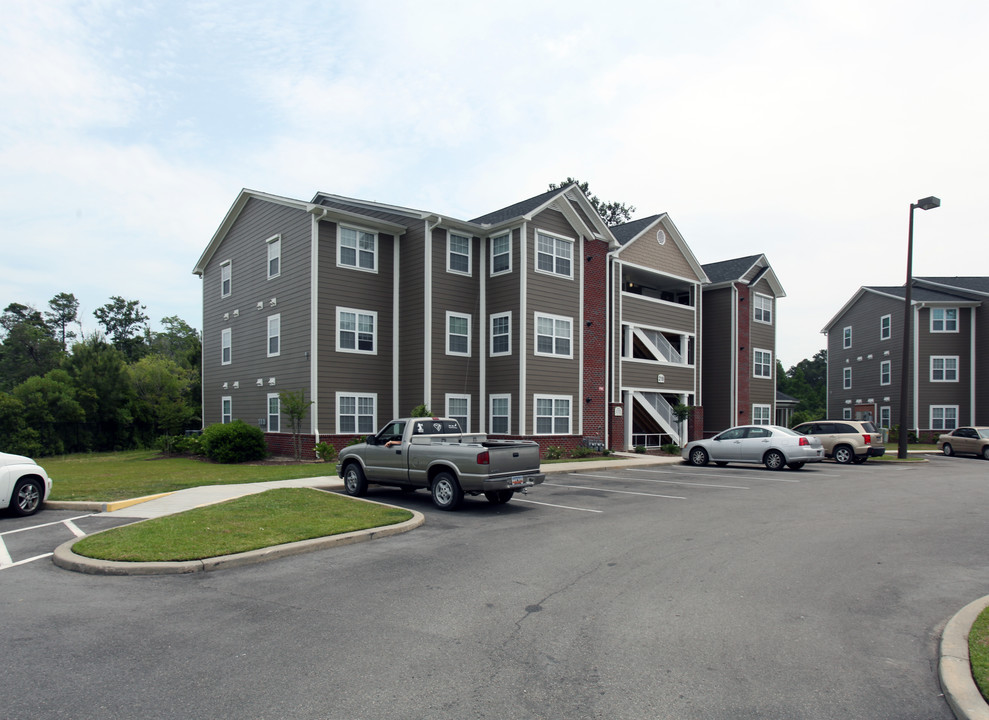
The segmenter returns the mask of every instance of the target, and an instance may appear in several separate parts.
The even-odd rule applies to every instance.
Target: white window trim
[[[220,282],[220,294],[221,298],[228,298],[232,293],[232,261],[229,259],[220,263],[220,273],[221,277]],[[225,294],[223,290],[224,282],[224,277],[225,273],[228,276],[229,284],[228,290]]]
[[[930,382],[935,383],[955,383],[959,382],[959,356],[930,356]],[[954,360],[954,379],[949,379],[946,377],[948,369],[946,362],[942,368],[942,373],[946,376],[939,380],[934,377],[935,371],[935,360],[944,360],[942,361]]]
[[[446,354],[456,356],[470,357],[472,349],[472,316],[468,314],[446,311]],[[451,349],[451,318],[457,318],[466,319],[467,323],[467,352],[455,351]]]
[[[490,248],[490,276],[497,276],[511,273],[513,269],[512,252],[513,247],[512,232],[508,232],[490,238],[489,242]],[[494,241],[507,236],[508,242],[508,248],[507,252],[508,260],[508,268],[504,270],[495,271],[495,262]]]
[[[576,240],[565,236],[556,234],[543,230],[536,230],[534,237],[534,271],[539,274],[547,275],[560,278],[573,279],[574,275]],[[570,272],[566,275],[559,273],[555,271],[556,263],[556,247],[554,241],[554,251],[553,255],[554,261],[554,270],[550,271],[540,269],[538,260],[539,252],[539,235],[569,243],[571,247],[570,262]]]
[[[350,353],[369,355],[377,355],[378,349],[377,335],[378,329],[378,316],[377,311],[365,310],[338,306],[336,309],[336,317],[335,340],[337,352]],[[356,317],[356,326],[354,330],[355,338],[355,348],[347,348],[341,347],[340,341],[341,333],[341,314],[345,312],[360,315],[368,315],[372,317],[373,323],[372,340],[373,350],[360,350],[359,345],[360,319]]]
[[[447,260],[446,270],[449,273],[465,276],[472,276],[473,250],[473,237],[447,230],[447,250],[446,254]],[[467,271],[460,270],[452,268],[451,264],[452,256],[452,240],[454,236],[467,239]],[[462,256],[462,253],[457,254]]]
[[[843,389],[852,389],[852,367],[844,367],[843,370]]]
[[[546,313],[534,312],[533,325],[533,352],[535,356],[558,358],[559,359],[572,359],[574,351],[574,323],[572,317],[551,315]],[[553,344],[554,352],[550,353],[539,351],[538,346],[539,333],[538,328],[539,322],[540,318],[552,320],[554,324]],[[564,321],[568,322],[570,326],[569,341],[569,354],[561,354],[555,352],[556,343],[555,342],[557,335],[555,334],[556,326],[556,321]]]
[[[753,321],[763,324],[772,325],[774,309],[772,296],[765,295],[760,293],[756,293],[753,305]],[[769,320],[761,319],[757,317],[757,311],[762,310],[763,317],[769,313]],[[768,302],[768,310],[760,305],[765,302]]]
[[[892,318],[890,314],[886,314],[880,318],[880,340],[887,340],[891,339],[892,333]],[[884,336],[884,331],[883,322],[884,320],[888,321],[888,325],[885,329],[887,334]]]
[[[959,308],[955,307],[945,307],[943,308],[931,308],[930,319],[930,332],[939,334],[946,333],[959,333],[960,313]],[[946,328],[938,330],[934,326],[936,321],[935,314],[938,310],[943,313],[940,320]],[[954,324],[954,329],[946,329],[947,324],[949,321],[946,316],[949,311],[954,311],[955,316],[953,320]]]
[[[489,423],[488,432],[493,434],[504,435],[511,435],[511,403],[511,394],[507,393],[505,394],[493,394],[489,395]],[[507,402],[506,418],[507,422],[507,428],[504,433],[494,431],[494,420],[495,416],[493,412],[493,405],[495,399],[500,400],[504,398]],[[503,417],[499,415],[498,417]]]
[[[378,258],[380,247],[379,233],[371,229],[349,224],[343,224],[337,223],[337,244],[336,261],[338,267],[365,272],[374,273],[378,273]],[[343,246],[342,243],[342,233],[344,229],[353,230],[359,233],[365,233],[373,235],[375,244],[373,254],[373,268],[367,268],[360,266],[360,237],[358,236],[355,259],[355,265],[343,263],[341,259]]]
[[[266,271],[267,279],[273,279],[281,276],[281,234],[276,234],[266,240],[267,252],[267,262]],[[278,272],[271,274],[271,264],[273,259],[278,259]]]
[[[266,401],[266,431],[280,433],[281,431],[281,408],[280,393],[268,393]],[[278,400],[278,413],[276,414],[271,413],[271,401],[273,398]],[[274,430],[271,429],[271,420],[273,416],[277,417],[277,421],[278,429]]]
[[[489,357],[510,356],[512,353],[512,311],[497,313],[490,315],[489,320]],[[508,351],[494,351],[495,344],[494,341],[495,338],[494,329],[495,320],[499,318],[505,318],[506,316],[508,320],[508,330],[507,334],[508,342]]]
[[[573,417],[574,411],[572,395],[559,395],[535,394],[533,397],[533,422],[532,429],[534,435],[552,436],[555,435],[571,435],[573,426]],[[537,414],[538,404],[538,400],[549,400],[553,401],[554,414],[550,416],[552,420],[551,423],[551,432],[547,433],[541,433],[537,432],[539,415]],[[555,422],[557,417],[555,414],[555,400],[566,400],[569,402],[568,425],[567,431],[563,433],[556,432],[555,427]]]
[[[891,427],[892,419],[891,406],[880,406],[879,411],[878,425],[883,428],[889,429]],[[884,411],[887,417],[886,424],[882,424]]]
[[[842,420],[852,420],[852,409],[847,407],[842,409]]]
[[[228,424],[233,421],[232,412],[232,396],[221,396],[221,424]],[[224,406],[229,405],[230,410],[229,414],[224,412]]]
[[[336,434],[343,435],[366,435],[373,434],[378,426],[377,419],[378,404],[377,401],[377,393],[366,393],[338,391],[335,396]],[[353,432],[343,431],[342,428],[340,406],[341,398],[352,397],[355,399],[355,411],[354,415],[355,423],[355,428]],[[360,399],[372,399],[373,407],[371,418],[371,430],[368,432],[362,432],[359,427],[360,407]]]
[[[232,362],[232,328],[226,328],[221,331],[221,365],[230,365]],[[223,358],[225,350],[229,350],[229,359],[224,360]]]
[[[959,425],[959,405],[930,405],[928,417],[929,421],[928,425],[930,430],[949,430],[956,429]],[[944,417],[942,414],[942,427],[939,428],[934,425],[934,409],[949,410],[949,409],[954,411],[954,425],[951,427],[947,427],[944,422]]]
[[[267,330],[266,349],[267,357],[276,357],[280,356],[281,346],[280,313],[268,316],[267,320]],[[277,339],[278,349],[274,352],[271,351],[271,343],[272,339]],[[273,333],[272,329],[273,323],[275,326],[275,332]]]
[[[753,378],[766,379],[772,380],[774,371],[773,364],[773,352],[769,350],[760,348],[753,348],[752,373],[753,371]],[[767,375],[757,373],[757,368],[766,363],[758,363],[756,360],[756,353],[763,353],[769,356],[768,364],[769,370],[769,374]]]
[[[887,360],[880,363],[880,386],[887,386],[892,384],[891,375],[891,361]],[[883,381],[884,374],[887,378],[887,381]]]
[[[842,345],[843,349],[848,349],[852,347],[852,326],[847,326],[843,328],[842,335]]]
[[[753,404],[752,407],[752,416],[751,414],[753,424],[758,425],[773,425],[772,410],[772,406],[769,404]],[[757,410],[765,410],[765,422],[757,421]]]
[[[465,394],[447,393],[445,396],[445,416],[449,418],[460,417],[459,415],[455,415],[451,412],[450,405],[450,400],[467,400],[467,405],[466,426],[462,428],[464,433],[471,433],[470,426],[472,410],[471,405],[471,398],[470,394]]]

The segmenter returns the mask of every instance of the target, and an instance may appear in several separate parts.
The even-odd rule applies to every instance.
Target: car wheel
[[[368,484],[365,476],[360,466],[356,463],[349,463],[344,472],[344,486],[347,494],[353,496],[366,496]]]
[[[788,463],[788,467],[792,470],[799,470],[803,468],[805,464],[804,462],[791,462],[793,463]]]
[[[486,492],[484,494],[488,501],[494,504],[499,505],[504,504],[510,501],[514,494],[514,491],[510,490],[499,490]]]
[[[840,464],[850,464],[854,458],[854,452],[848,445],[842,445],[837,447],[833,451],[833,456],[836,462]]]
[[[689,463],[695,466],[703,466],[707,464],[709,460],[708,453],[703,448],[697,447],[690,451],[689,456]]]
[[[989,445],[983,447],[981,455],[983,459],[989,461]]]
[[[13,513],[18,516],[28,516],[37,512],[40,508],[43,491],[42,487],[39,481],[31,478],[23,478],[16,483],[11,505],[10,506]]]
[[[454,510],[459,506],[463,499],[463,491],[455,477],[447,472],[442,472],[437,475],[433,482],[431,490],[433,502],[440,510]]]
[[[768,470],[781,470],[786,464],[785,456],[780,452],[776,450],[769,450],[764,457],[764,463]]]
[[[952,446],[948,443],[943,443],[943,454],[946,456],[952,456],[954,453]]]

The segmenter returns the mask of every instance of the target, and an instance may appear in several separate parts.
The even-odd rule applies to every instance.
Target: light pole
[[[906,275],[902,361],[901,368],[901,381],[899,409],[898,459],[906,459],[908,455],[907,447],[908,433],[908,403],[911,348],[912,294],[912,257],[914,209],[919,208],[925,210],[939,207],[941,203],[938,197],[931,196],[921,199],[910,205]]]

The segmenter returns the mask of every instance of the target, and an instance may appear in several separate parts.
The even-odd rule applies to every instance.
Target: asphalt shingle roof
[[[762,255],[752,255],[749,256],[706,264],[701,266],[713,285],[714,284],[740,279]]]
[[[619,243],[623,245],[630,241],[640,234],[643,230],[658,219],[661,215],[657,214],[648,217],[611,227],[611,231]]]
[[[563,189],[558,188],[541,194],[487,214],[473,219],[469,222],[479,224],[494,225],[523,216],[544,204],[553,197],[561,193]]]

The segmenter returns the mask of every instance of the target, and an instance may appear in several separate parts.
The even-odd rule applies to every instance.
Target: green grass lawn
[[[969,651],[973,677],[983,696],[989,702],[989,608],[987,608],[978,617],[972,627],[969,636]]]
[[[155,450],[108,453],[80,454],[38,459],[54,482],[50,500],[116,501],[200,486],[257,482],[332,475],[336,475],[336,465],[331,463],[282,463],[266,465],[236,464],[218,464],[191,457],[163,457]]]
[[[73,552],[87,557],[119,561],[175,561],[205,559],[292,542],[399,523],[412,518],[413,514],[407,510],[379,505],[309,488],[283,488],[250,495],[225,502],[113,529],[82,539],[73,546]]]

